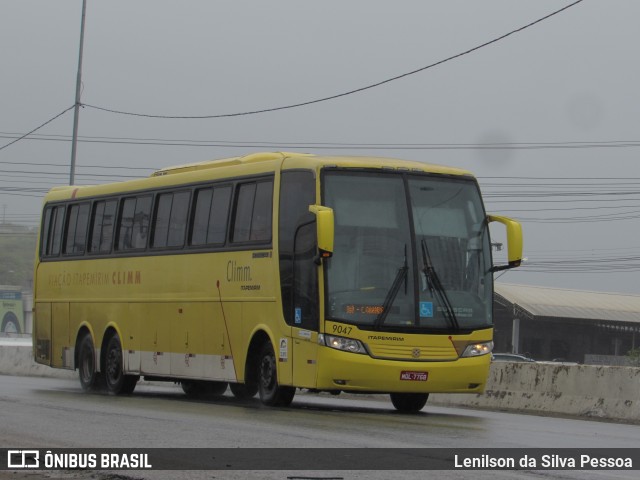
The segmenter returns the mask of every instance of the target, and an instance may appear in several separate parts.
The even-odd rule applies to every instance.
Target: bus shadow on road
[[[56,389],[37,389],[38,395],[47,396],[87,398],[93,403],[121,405],[125,404],[143,408],[149,407],[151,402],[155,403],[154,408],[159,406],[156,402],[167,403],[164,408],[173,410],[178,405],[188,408],[196,406],[204,412],[213,407],[232,407],[255,411],[261,410],[291,414],[293,412],[312,415],[343,414],[358,415],[362,418],[372,418],[389,417],[396,423],[420,423],[426,420],[430,422],[463,423],[468,428],[483,420],[472,412],[427,405],[422,411],[412,414],[403,414],[394,409],[386,395],[334,395],[326,393],[310,393],[306,391],[299,392],[288,407],[272,407],[262,404],[258,396],[246,399],[240,399],[233,396],[229,389],[223,395],[208,395],[197,397],[187,396],[178,384],[141,382],[132,394],[115,396],[103,391],[83,392],[80,387],[70,383],[61,384]]]
[[[133,396],[140,396],[205,405],[236,407],[258,410],[262,409],[267,410],[287,412],[332,413],[342,413],[372,415],[391,415],[397,422],[401,417],[413,421],[420,419],[462,420],[466,422],[480,420],[470,412],[459,410],[448,412],[445,408],[427,405],[422,411],[412,414],[407,414],[396,411],[389,400],[387,395],[334,395],[326,393],[311,393],[304,391],[297,394],[291,404],[286,407],[270,407],[262,404],[258,396],[247,399],[240,399],[233,396],[228,389],[224,395],[212,395],[195,398],[185,395],[179,386],[174,388],[166,387],[159,389],[141,389],[134,392]]]

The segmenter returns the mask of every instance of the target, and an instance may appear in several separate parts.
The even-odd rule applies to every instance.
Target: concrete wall
[[[640,368],[634,367],[577,365],[567,365],[547,363],[522,363],[496,362],[492,365],[485,393],[480,395],[432,395],[429,401],[439,405],[476,407],[490,409],[549,414],[592,417],[627,422],[640,423]]]
[[[58,369],[53,369],[44,365],[38,364],[33,360],[31,339],[9,338],[0,338],[0,374],[9,375],[34,376],[60,377],[65,378],[77,377],[77,372]]]
[[[580,416],[627,422],[640,423],[640,367],[601,366],[495,362],[492,367],[485,393],[480,395],[448,394],[435,394],[430,397],[429,404],[447,406],[466,407],[557,415]],[[0,343],[0,374],[75,378],[78,374],[73,371],[54,369],[33,362],[31,341],[15,339],[2,339]]]

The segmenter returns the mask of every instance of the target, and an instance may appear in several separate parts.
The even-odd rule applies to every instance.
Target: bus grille
[[[428,346],[388,345],[384,345],[368,344],[367,346],[372,357],[383,359],[419,361],[452,361],[457,359],[458,355],[453,345],[445,346]]]

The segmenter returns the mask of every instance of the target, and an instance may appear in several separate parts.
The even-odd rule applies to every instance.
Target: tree
[[[627,355],[626,355],[630,362],[632,366],[640,366],[640,347],[627,351]]]
[[[0,227],[0,284],[5,285],[15,285],[20,286],[25,290],[31,290],[33,282],[33,273],[37,230],[29,227],[7,224],[2,224]]]

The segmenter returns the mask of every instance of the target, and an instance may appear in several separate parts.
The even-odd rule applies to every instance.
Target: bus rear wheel
[[[121,343],[118,335],[114,333],[109,340],[107,344],[106,351],[104,355],[104,374],[105,382],[108,393],[115,395],[126,394],[132,393],[139,378],[138,376],[129,375],[125,375],[123,371],[123,357]]]
[[[429,394],[415,393],[391,393],[390,396],[393,406],[401,413],[417,413],[425,406],[429,396]]]
[[[181,382],[182,389],[187,396],[197,398],[211,396],[216,396],[224,394],[226,392],[228,384],[227,382],[206,381],[194,380],[186,380]]]
[[[273,347],[269,340],[263,344],[260,354],[258,364],[258,389],[261,402],[266,405],[273,406],[288,406],[292,401],[295,394],[295,388],[291,387],[278,385],[277,372],[277,364]]]
[[[96,353],[91,335],[87,333],[82,338],[78,344],[78,361],[77,365],[80,383],[83,390],[86,391],[94,391],[100,389],[103,385],[103,379],[101,374],[96,370]]]

